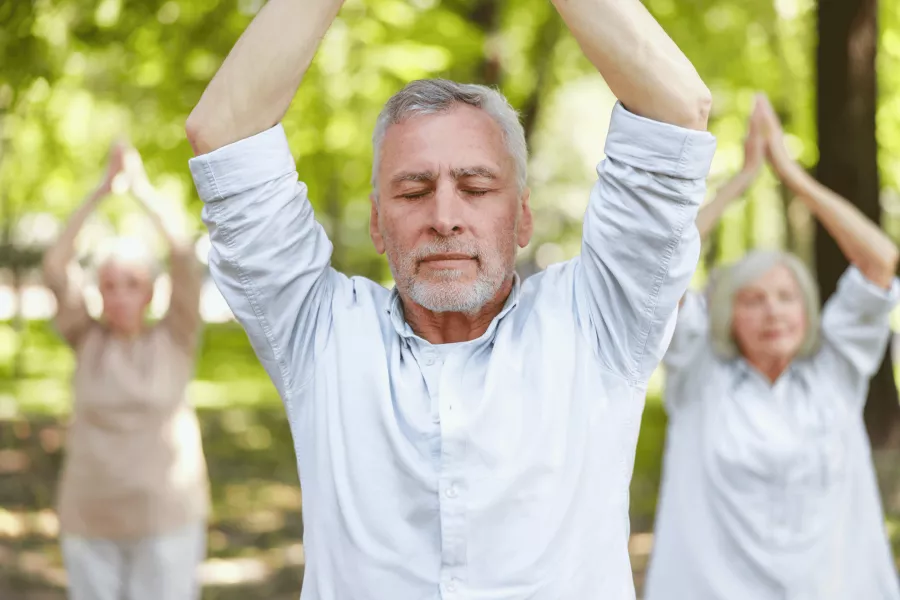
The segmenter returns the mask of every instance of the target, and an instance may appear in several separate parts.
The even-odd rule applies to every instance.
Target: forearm
[[[175,257],[181,255],[191,255],[193,251],[192,242],[188,236],[163,215],[160,207],[162,203],[155,189],[148,185],[132,189],[134,196],[152,223],[154,227],[166,242],[170,253]]]
[[[754,179],[754,175],[746,171],[741,171],[720,188],[719,188],[713,200],[707,203],[700,209],[696,221],[696,225],[700,236],[701,242],[705,242],[718,223],[728,206],[736,199],[745,193]]]
[[[107,192],[100,185],[88,195],[79,207],[70,217],[64,229],[56,241],[45,253],[43,263],[45,274],[50,275],[59,275],[64,273],[67,266],[74,257],[75,253],[75,242],[78,235],[87,219],[94,211]]]
[[[205,91],[189,117],[186,127],[189,139],[196,154],[203,154],[271,128],[283,118],[310,63],[322,38],[338,13],[344,0],[269,0],[240,38]]]
[[[784,182],[804,203],[834,239],[850,263],[855,265],[868,280],[885,289],[889,287],[896,271],[898,259],[898,249],[891,239],[873,222],[847,200],[821,184],[799,166],[795,165],[784,174]]]
[[[691,63],[649,13],[639,0],[553,0],[554,5],[579,43],[586,56],[600,72],[614,94],[631,112],[647,118],[692,129],[705,130],[711,104],[710,93]]]

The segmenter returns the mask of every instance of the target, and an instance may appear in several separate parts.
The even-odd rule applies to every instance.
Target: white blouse
[[[658,509],[654,549],[646,585],[645,600],[900,600],[900,588],[886,533],[869,444],[862,417],[870,378],[880,365],[889,336],[889,313],[900,297],[900,283],[895,279],[889,292],[876,287],[852,266],[841,278],[837,291],[823,309],[821,347],[813,357],[794,361],[773,386],[742,359],[725,361],[712,353],[704,298],[689,293],[679,312],[675,333],[664,362],[667,367],[666,408],[669,416],[662,487]]]

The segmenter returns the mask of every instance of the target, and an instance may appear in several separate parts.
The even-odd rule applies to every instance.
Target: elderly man
[[[647,380],[667,347],[671,320],[695,267],[700,245],[694,223],[715,143],[705,130],[710,94],[689,62],[637,0],[557,0],[558,11],[619,99],[585,220],[582,255],[521,283],[513,271],[516,247],[528,244],[532,230],[523,131],[504,97],[487,88],[438,80],[413,82],[389,100],[375,126],[371,235],[377,250],[386,254],[397,285],[391,292],[364,278],[343,276],[329,266],[332,247],[315,217],[279,123],[341,2],[337,0],[270,0],[235,46],[188,120],[187,132],[197,155],[190,164],[212,238],[211,271],[283,398],[292,432],[304,496],[306,568],[302,597],[309,600],[420,600],[433,598],[571,600],[635,598],[628,554],[628,490]]]

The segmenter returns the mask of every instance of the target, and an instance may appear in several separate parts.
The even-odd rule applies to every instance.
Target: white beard
[[[512,260],[497,256],[492,260],[484,260],[485,256],[477,247],[454,241],[450,238],[440,238],[413,253],[399,255],[396,251],[388,250],[387,255],[390,268],[399,289],[407,294],[413,302],[432,312],[439,313],[443,312],[476,313],[494,298],[514,269],[514,252]],[[438,253],[458,253],[473,256],[478,259],[478,273],[474,282],[460,281],[464,274],[458,270],[440,270],[438,277],[427,279],[419,277],[417,273],[420,261],[429,255]]]

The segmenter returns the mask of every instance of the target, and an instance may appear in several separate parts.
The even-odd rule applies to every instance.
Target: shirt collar
[[[418,338],[407,322],[405,318],[402,302],[396,284],[391,292],[389,301],[385,309],[396,332],[404,339]],[[516,306],[519,300],[521,291],[521,281],[518,273],[514,272],[512,289],[501,311],[493,319],[485,333],[478,339],[490,339],[493,335],[500,320]]]
[[[791,363],[774,384],[770,384],[766,378],[753,367],[742,357],[738,357],[732,361],[733,372],[732,385],[736,387],[749,379],[756,379],[763,383],[768,387],[773,387],[780,382],[789,378],[799,382],[803,385],[809,388],[811,385],[806,372],[807,370],[802,368],[802,363],[803,359],[795,359]]]

